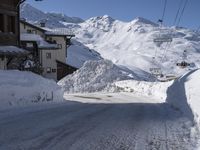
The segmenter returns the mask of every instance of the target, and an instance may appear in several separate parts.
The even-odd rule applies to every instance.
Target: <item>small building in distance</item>
[[[23,63],[23,60],[21,58],[27,55],[27,51],[23,49],[20,48],[20,44],[19,25],[19,10],[20,0],[1,0],[0,5],[0,69],[6,70],[7,69],[19,69],[21,64]]]
[[[53,79],[57,81],[61,79],[67,75],[73,73],[73,72],[78,69],[71,66],[66,64],[67,53],[67,49],[70,45],[70,41],[73,36],[74,38],[74,35],[65,31],[58,30],[54,30],[46,28],[45,27],[44,23],[39,26],[34,25],[25,21],[26,20],[21,20],[20,23],[21,40],[21,44],[23,48],[28,50],[30,53],[29,57],[27,59],[27,65],[25,65],[25,69],[38,73],[47,78]]]

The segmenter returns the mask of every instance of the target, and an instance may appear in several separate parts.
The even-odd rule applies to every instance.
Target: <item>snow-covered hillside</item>
[[[45,22],[49,27],[65,27],[64,23],[80,23],[84,21],[80,18],[76,17],[69,17],[63,14],[55,13],[45,13],[33,7],[27,3],[23,3],[21,6],[21,12],[20,17],[26,19],[30,22],[37,24],[41,22]]]
[[[134,69],[136,67],[149,72],[151,68],[160,68],[164,74],[179,75],[191,69],[198,68],[200,65],[200,34],[188,29],[175,27],[164,27],[160,28],[158,24],[143,18],[139,17],[130,22],[124,22],[114,19],[107,15],[99,17],[94,17],[87,20],[83,22],[63,23],[62,19],[55,15],[57,20],[63,26],[68,29],[73,30],[76,36],[77,43],[82,43],[82,46],[78,45],[74,45],[77,49],[81,50],[85,46],[91,49],[95,50],[100,53],[103,58],[108,59],[112,61],[116,64],[125,66],[130,69]],[[27,21],[34,21],[41,20],[43,18],[40,11],[32,9],[32,13],[36,15],[30,15],[31,17],[27,17]],[[154,39],[159,37],[172,38],[172,43],[154,43]],[[186,69],[182,69],[175,64],[182,62],[184,57],[185,62],[186,61],[192,65]],[[26,4],[22,10],[22,14],[30,14]],[[46,23],[50,27],[54,26],[56,28],[60,26]],[[47,21],[54,22],[54,19],[51,18]],[[35,20],[32,18],[35,16]]]
[[[183,60],[183,55],[186,55],[186,61],[192,64],[190,68],[197,67],[200,65],[200,59],[199,61],[200,53],[200,34],[194,32],[188,29],[171,27],[173,28],[164,27],[160,28],[157,24],[142,18],[137,18],[130,22],[123,22],[115,20],[108,16],[101,17],[95,17],[88,20],[83,23],[79,24],[81,26],[75,29],[76,33],[77,40],[81,42],[90,48],[97,50],[102,56],[104,58],[112,60],[116,64],[124,65],[129,68],[136,67],[149,71],[150,68],[161,68],[165,74],[178,74],[184,72],[189,69],[181,69],[175,65]],[[159,46],[152,41],[159,37],[172,37],[172,43],[164,43]]]
[[[72,44],[67,50],[67,64],[68,64],[77,68],[81,68],[85,62],[89,60],[94,60],[92,61],[98,60],[96,61],[103,59],[100,54],[95,51],[96,50],[89,49],[89,48],[85,46],[81,43],[77,41],[72,39]]]

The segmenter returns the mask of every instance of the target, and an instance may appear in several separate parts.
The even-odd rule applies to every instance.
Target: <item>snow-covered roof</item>
[[[0,46],[0,55],[21,55],[28,54],[28,51],[25,50],[15,46]]]
[[[73,32],[72,31],[72,30],[64,28],[59,28],[53,29],[46,27],[41,27],[37,25],[35,25],[32,23],[22,20],[20,20],[20,22],[27,25],[33,27],[31,28],[36,28],[38,30],[42,31],[44,34],[54,36],[69,36],[73,37],[75,36]]]
[[[55,29],[47,29],[49,30],[45,29],[48,30],[44,33],[47,35],[63,36],[73,36],[74,37],[75,36],[73,32],[71,30],[64,28],[59,28]]]
[[[32,41],[37,43],[38,44],[38,48],[43,49],[57,49],[59,48],[57,44],[53,44],[49,43],[43,39],[40,35],[27,33],[22,33],[20,36],[20,40],[23,41]]]

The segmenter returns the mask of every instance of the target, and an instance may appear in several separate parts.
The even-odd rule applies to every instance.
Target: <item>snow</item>
[[[101,60],[97,61],[87,61],[81,68],[71,75],[69,75],[57,83],[68,93],[77,93],[89,92],[89,93],[93,92],[106,91],[111,91],[116,89],[111,85],[116,81],[127,80],[129,79],[142,80],[150,80],[151,76],[149,76],[148,72],[147,74],[140,77],[137,74],[137,72],[130,71],[130,70],[126,68],[122,68],[113,64],[111,61],[107,60]]]
[[[0,53],[27,53],[27,51],[23,49],[19,48],[15,46],[0,46]]]
[[[50,27],[66,27],[60,21],[68,23],[79,23],[84,21],[80,18],[76,17],[69,17],[65,15],[57,13],[46,13],[39,10],[33,7],[29,4],[28,3],[24,3],[21,5],[20,12],[21,10],[20,17],[25,19],[32,23],[39,24],[40,22],[44,22]]]
[[[73,96],[67,97],[67,100],[80,100],[80,102],[75,102],[71,105],[67,105],[69,101],[60,103],[52,106],[37,106],[29,108],[22,108],[6,111],[0,111],[0,125],[1,129],[0,140],[0,149],[6,150],[21,149],[63,150],[67,149],[74,150],[82,149],[80,150],[113,150],[117,149],[144,150],[152,149],[171,150],[191,150],[195,149],[196,140],[190,137],[190,133],[191,121],[184,117],[180,112],[173,109],[167,103],[161,103],[145,97],[135,97],[134,95],[127,93],[103,94],[95,93],[97,94],[77,94]]]
[[[0,109],[5,109],[15,107],[31,105],[51,101],[55,102],[64,100],[63,99],[63,93],[61,89],[53,80],[49,80],[37,75],[30,72],[23,72],[15,70],[11,71],[4,71],[0,70],[0,96],[1,94],[0,101]]]
[[[118,81],[114,83],[117,88],[119,91],[124,92],[129,92],[139,96],[144,96],[151,97],[155,99],[159,100],[163,102],[165,102],[166,98],[167,98],[167,94],[166,92],[168,88],[172,85],[173,81],[167,82],[150,82],[140,81],[130,80],[126,80],[124,81]]]
[[[162,74],[174,74],[175,76],[179,76],[191,69],[194,69],[198,67],[200,62],[198,58],[200,55],[199,51],[200,47],[200,35],[196,33],[191,30],[182,28],[166,27],[159,28],[157,24],[153,22],[143,18],[137,18],[130,22],[124,22],[110,18],[109,16],[105,16],[101,17],[96,17],[89,19],[82,23],[76,26],[70,28],[75,31],[76,40],[80,42],[91,49],[93,49],[100,53],[103,58],[108,59],[112,61],[116,64],[125,66],[129,68],[136,67],[148,72],[150,72],[150,68],[161,68]],[[189,68],[181,69],[175,64],[182,61],[183,61],[183,53],[186,49],[186,56],[185,61],[192,64]],[[157,37],[167,38],[165,37],[172,38],[172,43],[163,43],[159,46],[153,42],[155,38],[159,38]]]
[[[41,36],[37,34],[25,33],[21,33],[20,36],[20,40],[23,41],[32,41],[37,42],[38,46],[38,47],[42,49],[43,48],[50,48],[48,49],[54,48],[54,49],[58,48],[58,45],[56,44],[51,44],[45,41]]]
[[[65,28],[59,28],[51,29],[46,27],[42,29],[46,30],[45,34],[48,35],[64,35],[62,36],[72,35],[73,37],[74,33],[69,29]]]
[[[200,73],[200,70],[194,70],[187,73],[175,81],[171,87],[167,90],[167,94],[168,96],[166,101],[174,107],[180,110],[190,118],[195,120],[199,126],[200,128],[200,117],[199,119],[200,113],[199,109],[200,103],[199,99],[200,97],[200,86],[199,88],[200,81],[199,77]]]
[[[95,51],[90,49],[79,42],[76,42],[78,41],[72,39],[72,44],[67,50],[67,61],[66,63],[77,68],[81,68],[85,62],[90,60],[94,61],[97,60],[101,60],[102,58],[99,53],[98,53]]]

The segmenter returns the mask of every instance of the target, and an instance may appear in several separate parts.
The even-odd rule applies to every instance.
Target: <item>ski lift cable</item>
[[[173,25],[174,24],[175,25],[180,14],[181,8],[183,4],[184,0],[180,0],[179,4],[179,8],[178,8],[174,21]]]
[[[161,21],[159,18],[160,24],[161,22],[159,29],[160,29],[159,32],[159,39],[161,36],[161,30],[164,20],[166,10],[167,4],[167,0],[164,0],[164,5],[162,14]],[[158,50],[157,48],[155,52],[154,59],[155,59],[157,55]]]
[[[200,27],[199,25],[195,32],[198,33],[200,31]]]
[[[164,4],[163,15],[162,13],[162,18],[161,18],[163,22],[165,16],[167,4],[167,0],[165,0]]]
[[[185,10],[188,3],[188,0],[185,0],[184,6],[183,7],[181,13],[180,12],[180,11],[184,1],[182,0],[181,0],[179,6],[177,13],[175,17],[174,23],[176,26],[176,22],[177,23],[177,27],[180,23],[181,19],[183,16]],[[166,57],[167,53],[168,50],[166,50],[170,48],[168,47],[171,47],[172,41],[168,43],[167,44],[163,53],[163,55],[161,59],[161,62],[164,62],[164,58]],[[187,59],[187,55],[185,51],[184,50],[182,57],[183,61],[181,62],[183,62]],[[200,25],[199,28],[198,27],[197,32],[200,30]],[[173,31],[172,29],[171,32],[171,36],[173,32]],[[178,20],[178,22],[177,22],[177,18]],[[179,14],[180,13],[180,16]],[[178,18],[179,17],[179,20]]]
[[[182,10],[178,21],[177,23],[177,27],[178,26],[180,22],[182,17],[183,17],[184,12],[188,3],[188,0],[185,0],[185,2]]]
[[[174,21],[174,25],[175,25],[177,24],[175,23],[179,24],[182,17],[185,9],[188,2],[188,0],[185,1],[182,11],[181,10],[184,0],[180,0],[179,7],[176,14]],[[167,43],[167,44],[163,53],[163,55],[161,61],[162,62],[163,62],[165,57],[166,57],[167,53],[167,48],[168,50],[171,46],[172,42],[171,42]],[[170,35],[173,36],[173,30],[171,30]],[[179,18],[178,23],[177,22],[178,16]]]

